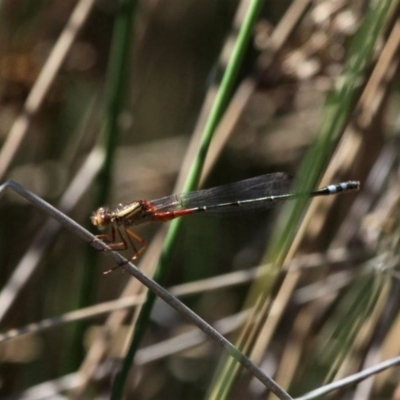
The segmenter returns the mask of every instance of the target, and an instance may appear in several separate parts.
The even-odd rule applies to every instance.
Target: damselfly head
[[[106,226],[110,224],[111,220],[111,213],[109,208],[105,207],[101,207],[95,211],[91,217],[91,221],[93,225],[98,227],[101,228]]]

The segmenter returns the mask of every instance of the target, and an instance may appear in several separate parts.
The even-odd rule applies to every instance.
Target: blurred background
[[[281,170],[296,175],[307,156],[309,170],[329,171],[333,181],[361,180],[361,192],[319,202],[297,238],[290,238],[298,247],[283,266],[285,271],[295,270],[296,279],[291,288],[285,290],[287,300],[269,335],[263,327],[272,325],[267,313],[251,342],[258,343],[256,362],[295,396],[395,356],[399,351],[398,277],[399,194],[398,165],[399,133],[398,48],[400,41],[397,1],[376,3],[364,0],[266,1],[261,8],[222,120],[213,139],[201,180],[201,187],[211,187]],[[154,199],[183,189],[181,183],[195,157],[199,138],[248,7],[249,1],[219,0],[151,0],[138,2],[127,29],[129,41],[121,58],[116,57],[119,37],[115,21],[130,1],[7,1],[0,2],[0,174],[2,182],[11,178],[98,235],[96,228],[90,225],[90,215],[98,207],[106,204],[112,208],[140,199]],[[135,302],[117,313],[118,303],[105,310],[88,309],[88,315],[65,314],[142,293],[140,286],[126,273],[101,274],[113,266],[111,259],[98,252],[10,190],[0,201],[0,314],[2,334],[31,324],[31,333],[0,338],[0,398],[107,398],[138,311]],[[178,233],[163,285],[174,290],[190,308],[211,324],[220,321],[219,330],[234,342],[245,319],[246,297],[263,263],[270,260],[265,254],[284,209],[222,218],[187,217]],[[126,398],[145,399],[181,398],[196,399],[212,395],[224,353],[212,342],[190,336],[194,328],[162,301],[157,302],[125,391]],[[343,388],[338,398],[400,399],[398,368],[393,368],[359,385]],[[151,245],[137,265],[147,273],[156,265],[166,224],[152,223],[134,230]],[[351,64],[369,39],[374,48],[350,90],[353,96],[347,104],[327,95],[352,76]],[[266,388],[244,373],[233,382],[227,398],[268,399]],[[318,158],[310,156],[327,123],[344,126]],[[271,308],[281,292],[284,275],[278,275],[267,303]],[[96,355],[94,348],[108,323],[113,330]],[[112,75],[120,67],[123,92],[117,90]],[[338,102],[346,110],[340,118],[329,119]],[[49,327],[39,322],[53,317]],[[389,4],[386,14],[378,8]],[[379,28],[367,31],[373,23]]]

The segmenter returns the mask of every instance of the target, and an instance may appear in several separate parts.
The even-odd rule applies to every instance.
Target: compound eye
[[[104,207],[100,207],[96,212],[94,212],[91,218],[92,224],[99,227],[103,227],[111,223],[111,216],[110,211],[108,208]]]

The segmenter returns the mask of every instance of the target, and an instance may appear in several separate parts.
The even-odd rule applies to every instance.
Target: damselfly
[[[298,198],[323,196],[358,190],[360,185],[359,181],[350,181],[331,185],[308,192],[290,192],[290,186],[292,182],[292,176],[288,174],[279,172],[260,176],[208,189],[200,190],[188,193],[169,195],[156,200],[139,200],[127,205],[120,205],[115,211],[105,207],[101,207],[92,215],[91,220],[93,224],[101,229],[111,225],[111,232],[107,235],[101,235],[97,236],[108,244],[114,250],[125,250],[130,246],[134,252],[132,260],[136,259],[147,247],[147,242],[128,227],[148,222],[157,221],[166,222],[179,217],[197,214],[221,214],[252,210],[256,211],[271,208],[284,201]],[[140,249],[135,245],[134,241],[140,242]]]

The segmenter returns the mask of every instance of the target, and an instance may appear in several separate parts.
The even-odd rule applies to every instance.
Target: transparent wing
[[[220,186],[208,189],[200,190],[188,193],[178,194],[163,197],[150,202],[158,211],[172,211],[192,208],[213,206],[219,204],[226,204],[226,206],[208,210],[207,211],[211,213],[217,213],[233,211],[238,212],[238,207],[228,203],[259,199],[261,200],[242,205],[241,211],[263,209],[270,208],[279,203],[279,201],[268,201],[268,197],[285,194],[289,193],[293,177],[289,174],[278,172],[264,175]]]

